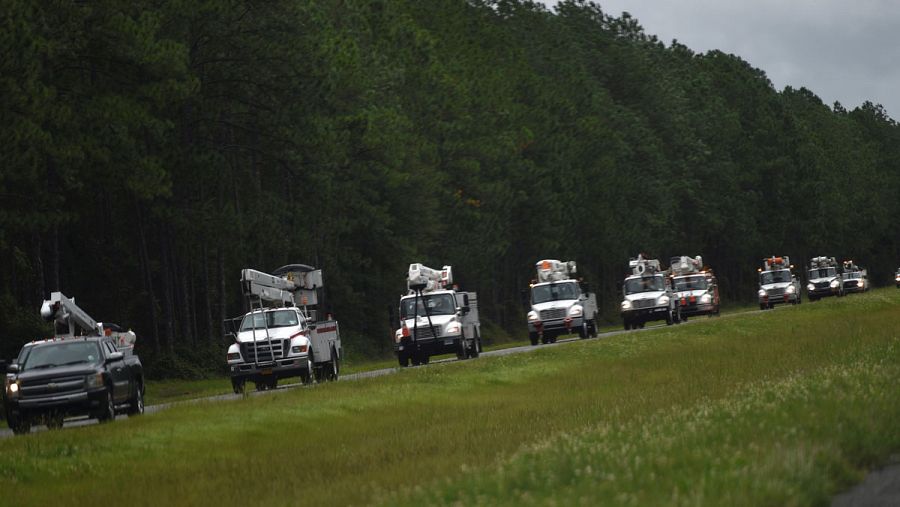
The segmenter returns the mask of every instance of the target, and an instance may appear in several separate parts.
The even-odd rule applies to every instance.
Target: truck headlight
[[[95,374],[87,375],[85,378],[85,385],[87,389],[90,389],[102,387],[104,385],[102,373],[97,373]]]
[[[632,307],[632,303],[631,301],[626,299],[627,300],[622,301],[621,304],[621,309],[624,311],[630,310]]]
[[[840,283],[837,279],[831,281],[830,286],[831,288],[835,288],[839,287]]]
[[[711,301],[711,295],[707,293],[704,293],[700,298],[700,303],[703,304],[709,304]]]
[[[667,306],[669,303],[670,299],[668,296],[664,295],[660,296],[657,300],[657,306]]]
[[[537,312],[532,310],[528,312],[528,316],[527,317],[529,322],[535,322],[539,321],[539,317]]]
[[[795,292],[796,291],[796,287],[793,285],[789,285],[786,289],[785,293],[791,294]]]
[[[759,297],[765,297],[767,293],[766,292],[764,289],[759,289],[758,294]]]
[[[293,353],[303,353],[307,352],[308,348],[308,344],[303,344],[305,345],[292,346],[291,351]]]
[[[19,388],[19,381],[17,380],[13,381],[8,378],[6,382],[6,387],[7,393],[10,398],[14,398],[18,396]]]
[[[568,314],[571,317],[579,317],[583,314],[583,310],[582,306],[578,305],[574,305],[569,309]]]
[[[451,322],[446,326],[445,330],[445,334],[448,335],[452,335],[459,334],[460,332],[460,324],[457,322]]]
[[[865,284],[865,281],[863,279],[859,279],[858,282],[858,287],[862,288]]]
[[[812,292],[816,289],[815,288],[814,284],[810,283],[807,287],[808,291]]]

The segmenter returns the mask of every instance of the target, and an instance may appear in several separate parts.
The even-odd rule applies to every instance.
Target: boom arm
[[[101,335],[103,332],[100,325],[91,317],[76,305],[73,299],[68,298],[60,292],[53,292],[49,300],[44,301],[41,308],[41,315],[47,322],[54,322],[68,327],[70,335],[74,336],[76,325],[88,334],[95,335]]]
[[[410,292],[420,291],[429,292],[446,288],[452,285],[452,266],[445,266],[440,270],[436,270],[425,266],[419,263],[414,263],[409,266],[407,282],[408,288]]]

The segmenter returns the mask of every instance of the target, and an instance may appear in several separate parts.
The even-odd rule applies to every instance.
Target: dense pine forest
[[[647,34],[636,19],[604,12],[601,4],[565,0],[554,10],[523,0],[161,0],[138,2],[0,0],[0,354],[9,359],[23,342],[49,333],[37,316],[41,301],[56,289],[74,297],[95,318],[127,325],[137,331],[141,356],[156,375],[198,375],[222,366],[226,346],[222,320],[241,314],[240,268],[271,269],[295,261],[324,268],[328,306],[341,322],[345,347],[358,357],[391,350],[387,308],[403,292],[408,263],[452,264],[461,287],[478,292],[488,337],[525,328],[520,293],[539,258],[576,259],[609,318],[616,317],[617,289],[630,257],[642,251],[654,256],[701,255],[717,271],[726,301],[755,301],[756,268],[762,256],[789,254],[796,262],[820,254],[856,259],[883,285],[900,262],[900,128],[878,104],[827,105],[807,88],[776,90],[763,72],[734,55],[713,51],[701,55]]]

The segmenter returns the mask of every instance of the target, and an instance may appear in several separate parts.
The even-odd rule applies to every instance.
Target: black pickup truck
[[[8,367],[3,395],[7,422],[15,434],[28,433],[34,423],[42,423],[53,429],[62,427],[65,417],[87,415],[102,422],[114,419],[117,412],[123,411],[131,415],[138,415],[144,412],[144,383],[142,366],[139,358],[129,348],[123,351],[118,350],[113,340],[104,336],[89,336],[57,340],[49,340],[29,343],[24,346],[15,362]]]

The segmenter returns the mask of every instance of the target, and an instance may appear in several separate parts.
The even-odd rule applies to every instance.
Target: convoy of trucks
[[[245,268],[241,273],[242,290],[251,310],[242,317],[231,321],[240,323],[233,333],[234,343],[228,347],[226,359],[234,393],[243,393],[247,381],[253,381],[257,390],[275,389],[280,379],[297,377],[306,384],[316,381],[337,380],[343,355],[338,322],[328,316],[321,315],[317,308],[324,285],[322,271],[304,264],[293,264],[279,268],[271,274]]]
[[[536,262],[536,277],[530,285],[529,296],[530,309],[527,314],[529,337],[531,345],[555,343],[559,336],[576,332],[581,339],[597,335],[597,309],[596,295],[589,290],[589,286],[574,277],[577,272],[577,264],[573,261],[563,262],[558,260],[547,259]]]
[[[394,333],[394,349],[401,367],[428,364],[430,357],[443,354],[455,354],[459,360],[478,357],[482,349],[481,326],[479,318],[477,293],[458,290],[453,281],[452,266],[445,266],[439,271],[416,262],[409,266],[407,274],[407,294],[401,297],[399,303],[399,325]]]
[[[763,259],[763,267],[759,269],[759,280],[758,299],[761,310],[770,309],[775,305],[784,303],[797,304],[802,303],[799,279],[792,272],[793,267],[788,256],[771,256]]]

